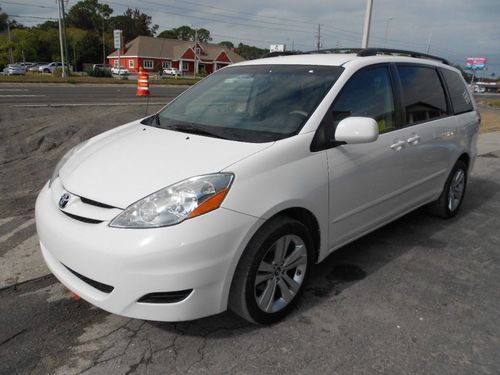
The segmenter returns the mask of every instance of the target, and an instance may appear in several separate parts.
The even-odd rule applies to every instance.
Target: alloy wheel
[[[450,212],[454,212],[459,206],[463,197],[465,185],[465,172],[461,169],[457,169],[453,177],[449,188],[448,197],[448,208]]]
[[[307,267],[307,250],[304,242],[299,236],[288,234],[280,238],[269,247],[261,261],[257,270],[254,286],[254,292],[256,303],[261,310],[267,313],[274,313],[279,311],[286,307],[296,296],[304,280]]]

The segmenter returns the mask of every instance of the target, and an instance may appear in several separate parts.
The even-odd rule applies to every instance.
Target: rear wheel
[[[460,160],[458,160],[449,175],[442,192],[439,198],[428,206],[430,213],[445,218],[450,218],[456,215],[462,204],[465,195],[467,180],[467,164]]]
[[[298,221],[287,217],[276,217],[267,223],[257,232],[249,243],[238,265],[232,282],[229,300],[229,308],[248,321],[261,324],[271,324],[283,318],[293,307],[301,293],[309,273],[309,269],[313,261],[312,252],[312,240],[306,227]]]

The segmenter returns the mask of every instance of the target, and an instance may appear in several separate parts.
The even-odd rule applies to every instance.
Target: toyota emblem
[[[59,206],[61,209],[65,208],[69,201],[70,201],[71,195],[69,193],[65,193],[60,197],[59,202]]]

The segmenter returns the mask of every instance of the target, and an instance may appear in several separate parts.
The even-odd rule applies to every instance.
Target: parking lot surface
[[[312,278],[297,309],[284,321],[269,327],[253,326],[229,312],[192,322],[162,323],[123,318],[98,309],[83,301],[73,299],[62,285],[48,273],[40,258],[33,220],[34,199],[60,156],[72,146],[93,135],[146,114],[143,106],[109,107],[1,108],[0,128],[0,149],[0,194],[0,373],[69,374],[185,373],[270,374],[294,373],[307,374],[499,374],[500,327],[498,323],[500,307],[500,134],[485,138],[488,147],[477,160],[461,213],[449,221],[428,216],[424,210],[418,210],[337,251],[314,269]],[[150,113],[160,106],[151,106]]]

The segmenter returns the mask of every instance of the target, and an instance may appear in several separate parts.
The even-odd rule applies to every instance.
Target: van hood
[[[270,147],[274,143],[245,143],[156,128],[135,122],[110,131],[94,138],[67,161],[59,173],[64,188],[73,194],[122,209],[154,192],[180,181],[195,176],[218,172],[244,158]]]

